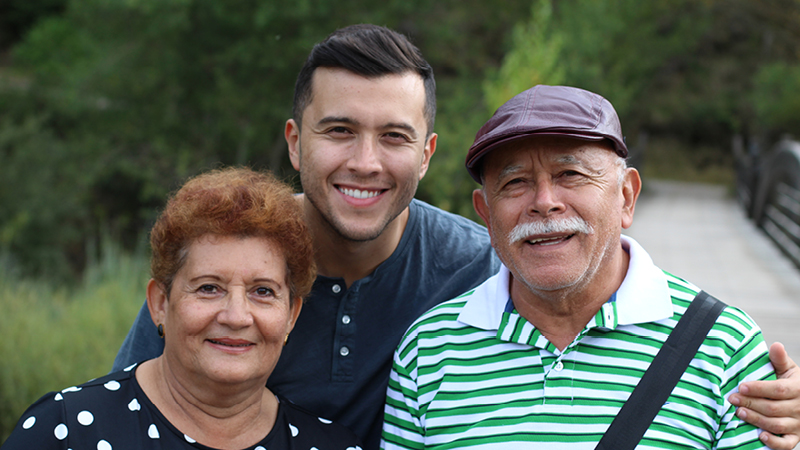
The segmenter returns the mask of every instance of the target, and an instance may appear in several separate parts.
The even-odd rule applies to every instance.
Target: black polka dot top
[[[177,429],[163,416],[142,391],[134,375],[134,365],[125,369],[80,385],[44,395],[23,414],[11,435],[2,446],[2,450],[31,449],[107,450],[138,449],[210,449]],[[351,431],[307,412],[279,397],[279,409],[275,425],[261,441],[247,450],[309,449],[326,450],[360,450],[358,439]]]

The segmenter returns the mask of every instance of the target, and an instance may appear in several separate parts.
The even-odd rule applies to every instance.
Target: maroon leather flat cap
[[[473,179],[480,183],[480,171],[481,159],[489,152],[514,140],[533,135],[555,135],[578,138],[593,141],[610,140],[617,154],[627,159],[628,153],[618,116],[610,102],[598,94],[574,87],[538,85],[517,95],[501,106],[478,132],[466,158],[466,167]]]

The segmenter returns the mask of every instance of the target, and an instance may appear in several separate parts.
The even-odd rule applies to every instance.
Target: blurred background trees
[[[290,116],[294,79],[313,44],[337,28],[362,21],[384,25],[407,34],[434,67],[438,88],[438,150],[416,197],[473,218],[470,193],[476,186],[463,168],[463,159],[475,133],[496,107],[515,94],[537,83],[574,85],[603,94],[616,106],[645,176],[690,177],[720,182],[731,176],[731,139],[736,134],[767,141],[800,128],[800,0],[667,0],[656,2],[625,0],[385,0],[379,3],[365,0],[299,0],[294,2],[187,0],[0,0],[0,267],[5,285],[16,279],[44,280],[55,289],[36,296],[54,296],[63,284],[86,298],[85,285],[103,285],[86,277],[104,263],[102,242],[123,254],[137,253],[146,265],[145,236],[164,199],[187,177],[221,164],[243,164],[270,169],[286,179],[293,176],[282,135],[285,120]],[[122,325],[119,335],[108,339],[111,356],[126,331]],[[0,392],[15,384],[0,370]],[[137,291],[129,303],[138,308],[142,294]],[[46,317],[57,318],[64,311],[55,309]],[[75,356],[76,365],[89,366]]]
[[[292,176],[282,135],[283,125],[290,112],[294,78],[312,45],[336,28],[361,21],[382,24],[408,34],[435,68],[439,90],[439,150],[417,196],[449,210],[473,217],[469,193],[474,185],[462,168],[463,155],[478,128],[496,107],[516,93],[537,83],[576,85],[603,94],[618,108],[630,145],[639,147],[641,137],[671,157],[689,158],[694,169],[729,164],[731,135],[791,132],[800,122],[798,47],[800,8],[797,0],[672,0],[644,3],[631,0],[544,0],[476,1],[386,0],[377,8],[366,0],[278,2],[179,0],[5,0],[0,11],[0,249],[28,274],[71,280],[84,269],[95,243],[106,235],[131,250],[141,241],[166,194],[188,176],[220,164],[246,164]]]

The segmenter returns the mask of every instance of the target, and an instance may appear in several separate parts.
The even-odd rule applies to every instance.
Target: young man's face
[[[377,238],[386,228],[409,204],[435,150],[436,135],[426,136],[428,132],[424,115],[425,95],[422,77],[414,73],[367,78],[342,69],[318,68],[313,75],[311,101],[302,114],[302,128],[292,120],[288,120],[285,132],[293,167],[300,172],[304,194],[320,215],[309,220],[322,220],[346,240],[367,241]]]

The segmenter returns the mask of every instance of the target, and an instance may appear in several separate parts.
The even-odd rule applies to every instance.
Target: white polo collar
[[[632,238],[622,235],[621,244],[631,257],[626,275],[616,294],[616,324],[621,325],[650,322],[673,316],[672,304],[666,277],[662,270],[655,266],[649,254]],[[477,287],[469,298],[457,319],[461,322],[483,330],[498,330],[507,303],[510,297],[509,288],[510,272],[503,264],[499,272]]]

